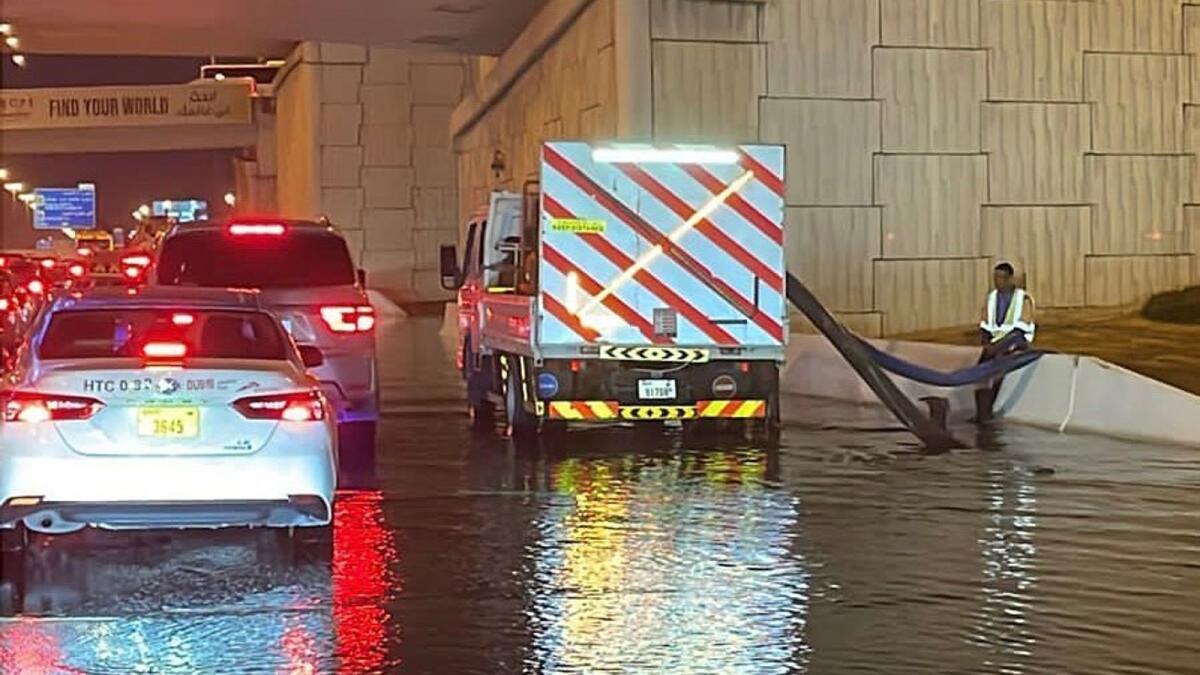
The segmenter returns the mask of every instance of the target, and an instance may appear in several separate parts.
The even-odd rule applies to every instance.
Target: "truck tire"
[[[538,418],[526,410],[519,364],[520,357],[509,356],[508,376],[505,388],[505,397],[506,419],[509,435],[515,438],[526,437],[536,433],[538,429]]]

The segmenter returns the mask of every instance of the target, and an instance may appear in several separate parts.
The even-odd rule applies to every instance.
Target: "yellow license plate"
[[[194,437],[199,435],[199,409],[194,407],[145,407],[138,410],[138,434],[144,436],[174,438]]]

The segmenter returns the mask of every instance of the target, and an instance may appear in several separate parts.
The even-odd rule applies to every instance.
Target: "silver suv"
[[[298,344],[315,346],[323,353],[323,364],[311,370],[337,410],[340,456],[343,461],[369,457],[373,453],[379,409],[375,335],[376,318],[365,289],[365,273],[355,268],[344,238],[328,224],[284,219],[254,219],[215,223],[192,223],[174,226],[162,241],[151,277],[153,284],[160,285],[259,289],[261,305],[277,315]]]

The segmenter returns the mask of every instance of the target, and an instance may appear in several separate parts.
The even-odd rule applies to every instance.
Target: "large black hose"
[[[887,408],[930,450],[943,450],[966,447],[945,429],[932,421],[909,399],[903,394],[883,371],[861,341],[837,321],[796,277],[789,273],[787,277],[787,297],[832,344]]]
[[[1045,352],[1037,351],[1020,351],[953,372],[945,372],[925,367],[906,361],[879,349],[864,340],[857,338],[862,346],[879,366],[887,371],[913,381],[939,387],[958,387],[976,384],[997,378],[1024,367],[1041,358]]]

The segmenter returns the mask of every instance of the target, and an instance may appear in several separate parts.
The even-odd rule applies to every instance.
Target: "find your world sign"
[[[198,84],[131,87],[96,87],[45,89],[0,90],[0,130],[43,129],[126,126],[160,126],[210,124],[248,124],[251,120],[251,94],[247,84],[235,82],[206,82]]]

